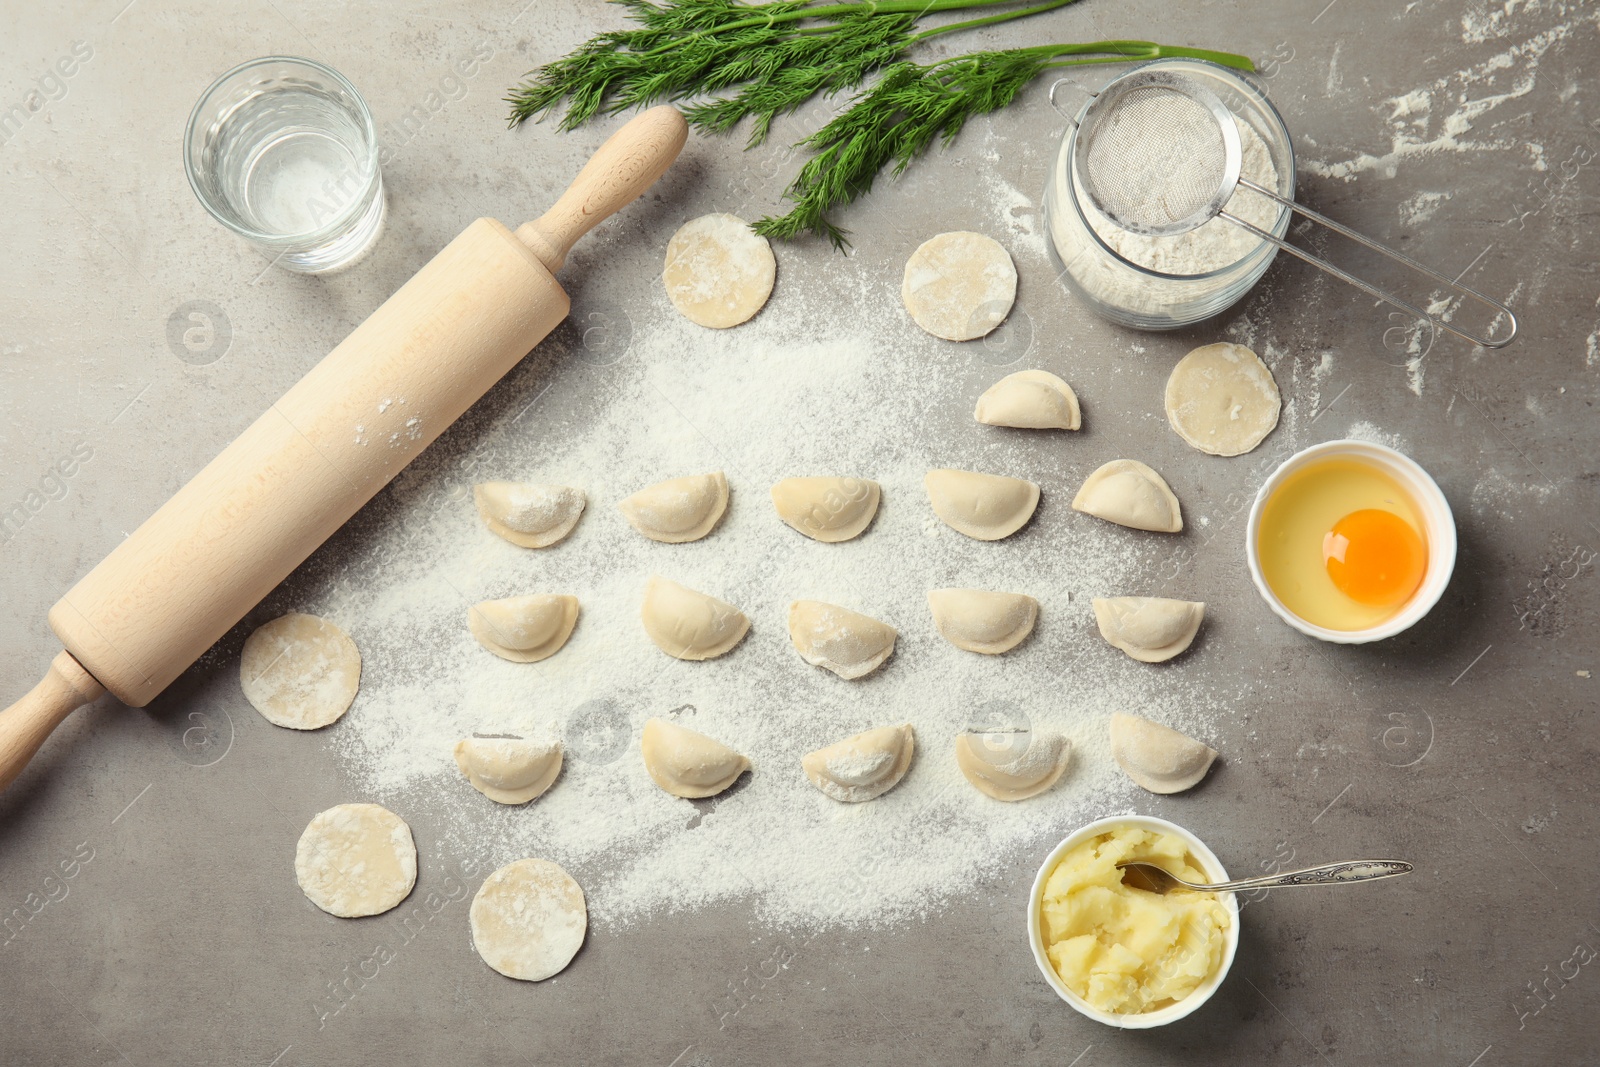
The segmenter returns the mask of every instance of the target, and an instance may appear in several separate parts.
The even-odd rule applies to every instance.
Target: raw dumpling
[[[338,720],[349,708],[358,692],[362,661],[355,643],[342,629],[319,617],[293,612],[260,626],[245,641],[241,655],[240,672],[241,689],[249,702],[270,722],[278,726],[304,730],[317,729]]]
[[[1072,507],[1081,512],[1132,528],[1158,532],[1179,533],[1183,527],[1179,502],[1161,476],[1150,467],[1138,461],[1124,459],[1112,461],[1100,467],[1087,478],[1072,502]]]
[[[459,741],[454,748],[454,757],[460,769],[476,789],[495,802],[508,805],[523,805],[543,794],[557,778],[563,765],[563,748],[559,742],[541,742],[512,737],[471,737]]]
[[[1164,400],[1170,426],[1190,445],[1203,452],[1220,456],[1237,456],[1253,449],[1277,426],[1281,405],[1280,393],[1270,370],[1250,348],[1232,343],[1217,343],[1196,348],[1176,364],[1167,382]]]
[[[983,393],[977,402],[974,417],[979,423],[998,426],[1035,429],[1079,429],[1081,424],[1080,406],[1074,392],[1064,380],[1046,371],[1034,369],[1016,372],[1003,378]]]
[[[1150,597],[1120,597],[1116,598],[1093,598],[1092,603],[1100,633],[1110,643],[1138,661],[1150,663],[1163,662],[1180,654],[1190,646],[1202,622],[1205,603]]]
[[[832,799],[843,802],[861,802],[870,800],[893,788],[905,775],[913,756],[915,744],[912,725],[877,727],[801,757],[803,769],[812,784]]]
[[[789,633],[794,647],[808,663],[825,668],[845,679],[857,679],[875,670],[892,654],[897,636],[896,628],[873,618],[835,605],[813,600],[800,600],[791,603],[788,621]]]
[[[862,533],[871,522],[879,505],[881,490],[877,482],[865,478],[823,477],[789,477],[771,487],[771,497],[780,518],[792,528],[818,541],[832,543],[850,540]]]
[[[750,766],[749,760],[738,752],[707,736],[665,720],[652,717],[644,726],[641,741],[643,759],[650,777],[661,789],[674,796],[686,798],[701,798],[715,795],[729,788]]]
[[[409,826],[392,812],[374,803],[339,804],[314,816],[298,840],[295,859],[295,876],[304,893],[317,907],[335,916],[350,918],[381,914],[395,907],[409,896],[417,877],[417,852]]]
[[[675,478],[652,485],[621,501],[618,506],[629,522],[644,535],[659,542],[678,543],[694,541],[708,534],[722,516],[727,506],[729,495],[726,477],[721,471],[708,474]]]
[[[925,476],[925,485],[934,513],[950,527],[972,538],[982,540],[998,540],[1013,534],[1029,521],[1037,506],[1040,494],[1039,485],[1025,479],[948,469],[934,469]]]
[[[749,629],[749,618],[731,604],[657,576],[651,578],[647,586],[641,611],[644,628],[651,639],[659,648],[678,659],[697,661],[719,657],[737,645]]]
[[[699,217],[683,225],[672,237],[667,248],[663,279],[669,299],[680,313],[699,325],[718,329],[736,326],[754,316],[767,302],[775,282],[776,262],[768,239],[753,232],[748,223],[732,214],[716,213]]]
[[[985,794],[1002,801],[1019,801],[1044,793],[1057,782],[1067,767],[1070,757],[1070,744],[1061,734],[1026,731],[1025,733],[991,734],[965,732],[957,736],[955,748],[958,767],[969,782]]]
[[[1109,729],[1113,758],[1132,781],[1146,790],[1161,794],[1171,794],[1189,789],[1204,777],[1218,753],[1209,747],[1173,729],[1136,716],[1118,713],[1111,715]]]
[[[473,947],[488,966],[509,978],[538,982],[560,972],[570,963],[585,939],[587,927],[586,903],[581,888],[565,870],[551,861],[530,858],[516,861],[489,874],[468,908]]]
[[[961,230],[937,235],[920,245],[908,260],[903,277],[901,300],[917,325],[934,336],[953,341],[973,340],[989,333],[1005,319],[1015,299],[1017,276],[1014,264],[1004,247],[986,235]]]
[[[478,512],[489,529],[503,538],[522,547],[543,548],[559,542],[572,531],[586,507],[586,497],[582,490],[563,486],[502,481],[492,481],[474,485],[473,494]]]
[[[946,640],[964,650],[986,654],[1004,653],[1020,643],[1032,632],[1038,613],[1038,600],[1025,594],[968,589],[939,589],[928,592],[928,601],[937,629]]]
[[[556,594],[537,594],[481,602],[469,609],[468,620],[472,634],[484,648],[506,660],[523,663],[540,661],[553,655],[563,647],[574,629],[579,613],[579,604],[575,596]]]

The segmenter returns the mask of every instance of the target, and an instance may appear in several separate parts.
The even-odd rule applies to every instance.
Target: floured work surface
[[[1593,300],[1571,249],[1594,246],[1595,197],[1572,130],[1596,117],[1580,90],[1594,14],[1517,9],[1462,16],[1346,0],[1323,15],[1257,10],[1242,39],[1145,4],[1064,11],[1038,23],[1052,41],[1105,37],[1122,18],[1272,60],[1265,86],[1295,133],[1303,198],[1514,305],[1527,334],[1495,357],[1427,338],[1294,263],[1278,262],[1252,297],[1214,323],[1166,337],[1102,325],[1054,285],[1036,201],[1056,146],[1043,86],[846,214],[856,252],[777,244],[779,282],[760,316],[728,331],[700,330],[673,311],[659,283],[666,241],[683,221],[717,210],[753,217],[776,202],[783,146],[819,116],[799,116],[755,156],[730,140],[697,140],[659,192],[576,249],[566,272],[574,318],[146,713],[101,705],[72,719],[0,805],[8,1062],[331,1062],[608,1055],[666,1063],[825,1062],[1289,1063],[1380,1058],[1400,1042],[1435,1063],[1581,1061],[1592,915],[1571,887],[1596,878],[1596,818],[1582,799],[1594,747],[1595,552]],[[385,172],[392,216],[371,260],[314,282],[271,271],[197,212],[165,138],[91,122],[173,30],[138,4],[111,26],[44,14],[0,48],[29,79],[78,37],[94,55],[7,144],[9,283],[23,298],[3,342],[6,487],[27,518],[10,524],[6,693],[21,695],[53,652],[37,623],[57,596],[472,217],[536,215],[608,130],[504,132],[498,95],[543,54],[522,49],[514,14],[285,14],[363,89],[382,127],[485,42],[461,93],[405,138]],[[1278,893],[1245,906],[1235,969],[1214,1000],[1185,1024],[1134,1040],[1086,1021],[1050,995],[1029,958],[1023,924],[1028,884],[1049,847],[1085,820],[1125,810],[1165,816],[1199,834],[1235,874],[1360,856],[1401,856],[1419,871],[1376,886]],[[1463,545],[1456,579],[1431,617],[1404,637],[1367,649],[1318,645],[1277,622],[1250,586],[1241,551],[1249,499],[1272,466],[1303,446],[1346,435],[1396,442],[1438,478],[1456,511]],[[363,654],[362,690],[344,718],[312,735],[272,728],[238,692],[238,650],[252,627],[291,610],[322,615],[350,633]],[[487,873],[525,855],[558,861],[585,890],[589,937],[566,971],[537,985],[502,979],[472,952],[467,910]],[[316,812],[352,801],[384,804],[413,828],[418,887],[393,913],[352,922],[321,914],[294,885],[294,842]],[[1166,426],[1162,389],[1178,357],[1215,340],[1248,345],[1271,367],[1284,400],[1279,425],[1254,452],[1230,460],[1196,454]],[[941,343],[906,321],[897,292],[906,259],[923,240],[950,229],[987,233],[1006,247],[1020,273],[1016,308],[984,341]],[[954,733],[973,721],[999,729],[1035,724],[1072,741],[1072,765],[1044,796],[1006,805],[977,792],[955,766]],[[636,614],[651,573],[726,600],[753,620],[742,643],[715,661],[678,662],[648,642]],[[472,733],[546,730],[566,742],[563,775],[528,808],[493,805],[453,765],[453,743]],[[1170,724],[1222,753],[1206,780],[1189,793],[1157,799],[1125,783],[1107,753],[1105,721],[1116,710]],[[903,782],[869,803],[838,805],[804,780],[799,755],[875,726],[914,725],[917,753]],[[965,539],[932,516],[921,480],[934,467],[1013,475],[1043,487],[1038,513],[1003,542]],[[693,803],[657,789],[637,752],[644,720],[674,717],[749,757],[753,771],[724,795]],[[900,637],[883,667],[853,682],[801,661],[785,629],[793,599],[820,599],[891,623]],[[583,613],[565,649],[534,665],[498,660],[467,632],[468,605],[536,592],[577,595]],[[545,550],[514,547],[482,527],[470,486],[496,478],[582,487],[590,504],[569,538]],[[1072,512],[1071,494],[1100,463],[1126,456],[1150,464],[1183,501],[1183,534],[1143,534]],[[1190,650],[1165,665],[1136,663],[1098,636],[1089,598],[1126,595],[1205,601],[1206,621]],[[1034,634],[1000,657],[962,652],[937,635],[925,601],[930,587],[1026,592],[1041,602]],[[825,545],[782,524],[767,490],[795,475],[849,475],[882,483],[879,515],[858,539]],[[658,480],[719,470],[732,488],[728,512],[702,541],[660,545],[628,528],[615,502]],[[1083,405],[1083,430],[1052,434],[977,425],[975,398],[1006,373],[1037,367],[1069,381]],[[218,16],[200,15],[158,113],[177,123],[232,43]],[[593,4],[562,29],[577,40],[613,18]],[[61,198],[114,213],[92,230]],[[1459,126],[1460,104],[1516,93]],[[487,178],[441,185],[441,168]]]

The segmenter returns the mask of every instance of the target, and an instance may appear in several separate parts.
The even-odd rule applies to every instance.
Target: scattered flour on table
[[[1388,106],[1389,151],[1379,154],[1364,151],[1344,161],[1304,160],[1305,169],[1322,177],[1350,180],[1369,170],[1383,177],[1394,177],[1403,161],[1442,152],[1463,153],[1525,149],[1527,142],[1513,132],[1501,137],[1469,136],[1495,110],[1530,93],[1535,87],[1540,61],[1550,49],[1572,38],[1591,40],[1600,22],[1600,12],[1589,12],[1542,29],[1493,56],[1382,102]],[[1498,21],[1494,14],[1470,13],[1463,17],[1463,40],[1473,44],[1510,34],[1490,31],[1485,27],[1503,25],[1518,5],[1510,2],[1501,11]],[[1504,71],[1512,82],[1497,92],[1494,83]],[[1508,109],[1506,126],[1514,128],[1521,115]],[[1536,3],[1522,10],[1541,10]],[[1564,6],[1556,17],[1568,13]]]
[[[1403,226],[1409,229],[1414,228],[1432,219],[1437,213],[1444,202],[1452,199],[1454,194],[1449,192],[1425,192],[1415,194],[1401,202],[1398,209],[1400,220]]]
[[[1555,494],[1555,487],[1547,483],[1514,481],[1492,467],[1483,474],[1472,488],[1470,500],[1474,513],[1481,516],[1492,513],[1505,520],[1527,519],[1529,504],[1544,504]]]
[[[894,314],[895,289],[860,278],[824,296],[792,291],[737,331],[702,330],[676,316],[663,297],[628,309],[637,326],[627,357],[607,367],[584,367],[571,352],[554,362],[551,391],[526,412],[517,402],[462,455],[426,452],[383,497],[393,509],[361,560],[311,594],[306,609],[349,623],[367,664],[357,705],[328,740],[365,797],[431,822],[442,854],[477,857],[491,868],[529,855],[557,861],[581,882],[595,920],[612,925],[742,900],[773,925],[879,924],[927,914],[1090,819],[1146,806],[1109,757],[1106,720],[1113,710],[1144,715],[1209,741],[1245,689],[1184,684],[1184,672],[1134,663],[1099,639],[1088,604],[1092,596],[1144,591],[1183,545],[1078,516],[1067,505],[1080,479],[1110,456],[1012,434],[977,434],[952,442],[928,430],[928,411],[970,411],[964,373],[983,353],[932,342]],[[952,743],[968,723],[997,719],[1062,733],[1072,742],[1072,767],[1043,797],[1009,805],[982,795],[959,774]],[[940,465],[1026,476],[1043,484],[1044,500],[1030,527],[1001,543],[974,542],[931,519],[921,478]],[[643,585],[655,573],[734,603],[753,619],[749,636],[727,656],[700,664],[669,659],[651,644],[637,618]],[[802,597],[834,602],[892,623],[901,631],[894,656],[872,676],[851,683],[801,661],[785,632],[788,602]],[[451,759],[454,742],[474,732],[562,737],[568,762],[551,790],[528,807],[495,806],[470,787]],[[873,802],[841,805],[820,793],[801,772],[801,755],[872,727],[912,722],[917,755],[902,784]],[[667,716],[749,756],[754,772],[721,797],[691,802],[669,796],[650,781],[638,752],[639,729],[650,716]],[[482,599],[541,592],[576,594],[583,615],[561,653],[537,664],[505,663],[478,646],[466,627],[467,606]],[[952,585],[1029,592],[1043,603],[1038,631],[1013,653],[991,658],[955,650],[933,630],[925,591]],[[589,494],[589,508],[568,540],[546,550],[519,549],[484,529],[472,504],[470,483],[494,478],[574,485]],[[882,509],[862,537],[838,545],[814,542],[786,527],[773,512],[767,489],[781,477],[814,474],[864,475],[883,483]],[[725,470],[732,492],[728,515],[705,540],[663,545],[638,536],[615,509],[618,499],[663,477]],[[1035,352],[1038,365],[1062,369],[1060,353]]]
[[[1406,438],[1398,434],[1385,431],[1368,421],[1354,421],[1348,428],[1346,436],[1351,439],[1382,445],[1404,453],[1409,453],[1409,444]]]
[[[1009,240],[1003,241],[1015,258],[1020,250],[1037,259],[1046,259],[1046,240],[1041,216],[1042,208],[1033,198],[991,169],[984,175],[990,194],[990,205],[996,219],[1008,232]]]

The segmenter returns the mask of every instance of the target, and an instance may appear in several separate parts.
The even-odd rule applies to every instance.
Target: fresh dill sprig
[[[843,249],[846,233],[828,219],[828,213],[868,192],[882,169],[892,164],[897,175],[936,140],[949,143],[969,117],[1001,109],[1045,69],[1063,66],[1181,56],[1205,59],[1246,70],[1254,68],[1245,56],[1136,41],[1106,41],[974,53],[921,66],[905,58],[913,47],[938,35],[994,25],[1060,8],[1077,0],[1040,0],[1026,7],[1018,0],[802,0],[612,0],[626,8],[634,27],[600,34],[567,55],[541,67],[507,96],[512,126],[563,110],[559,128],[570,131],[597,116],[663,101],[691,100],[684,109],[687,120],[703,132],[722,133],[750,119],[749,148],[764,142],[775,119],[796,110],[815,97],[856,91],[877,73],[880,80],[854,98],[846,110],[801,143],[814,153],[784,195],[795,205],[786,215],[761,219],[754,228],[769,237],[826,236]],[[919,20],[932,13],[985,11],[975,17],[918,30]]]
[[[827,237],[840,251],[847,247],[846,232],[827,218],[829,212],[869,192],[879,174],[890,165],[896,178],[937,140],[948,146],[970,117],[1003,109],[1045,69],[1177,56],[1218,60],[1220,53],[1124,40],[973,53],[926,65],[903,61],[891,65],[874,85],[854,99],[845,111],[800,143],[813,153],[783,195],[795,205],[785,215],[764,217],[754,224],[755,233],[784,240],[806,234]]]

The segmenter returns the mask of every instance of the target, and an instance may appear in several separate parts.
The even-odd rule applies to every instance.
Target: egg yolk
[[[1362,509],[1344,516],[1324,535],[1323,554],[1329,576],[1338,589],[1360,603],[1377,606],[1399,604],[1409,598],[1419,586],[1426,570],[1426,548],[1421,536],[1408,522],[1393,513],[1379,509]]]

